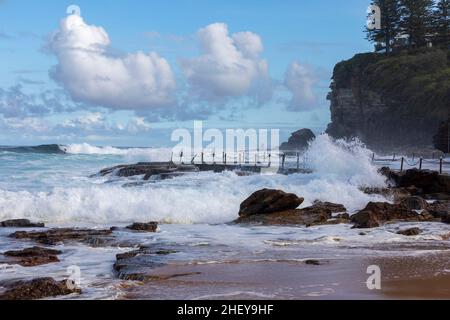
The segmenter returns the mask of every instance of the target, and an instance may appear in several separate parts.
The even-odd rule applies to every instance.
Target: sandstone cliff
[[[371,148],[387,151],[394,148],[409,147],[430,147],[441,123],[448,118],[450,107],[450,53],[444,50],[431,49],[412,52],[402,53],[389,57],[376,53],[359,54],[347,61],[342,62],[336,65],[333,76],[333,81],[328,98],[331,102],[331,113],[332,121],[328,127],[327,132],[337,138],[349,138],[357,136]]]

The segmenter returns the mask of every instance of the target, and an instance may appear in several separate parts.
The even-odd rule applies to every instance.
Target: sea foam
[[[362,208],[369,202],[385,200],[380,196],[370,196],[360,191],[360,187],[367,186],[382,187],[385,181],[371,162],[370,153],[360,142],[335,141],[324,134],[312,142],[307,153],[308,165],[315,171],[311,174],[275,175],[256,175],[241,177],[232,172],[217,173],[209,172],[194,173],[168,180],[135,187],[123,187],[129,180],[117,179],[105,182],[105,178],[86,179],[73,185],[67,179],[67,186],[52,188],[50,192],[25,190],[21,191],[0,190],[0,219],[27,218],[52,223],[63,223],[70,222],[107,224],[137,221],[157,221],[176,224],[212,224],[229,222],[237,218],[240,203],[252,193],[263,188],[273,188],[295,193],[305,199],[303,206],[311,205],[314,200],[329,201],[344,204],[351,213]],[[134,149],[98,148],[87,145],[68,147],[71,152],[88,152],[95,153],[118,152],[125,158],[131,155],[155,157],[161,156],[168,149]],[[80,161],[67,159],[65,161]]]

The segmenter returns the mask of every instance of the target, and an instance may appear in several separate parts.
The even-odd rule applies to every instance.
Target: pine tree
[[[381,11],[381,29],[372,29],[366,28],[367,37],[366,37],[369,41],[379,43],[384,43],[387,55],[391,52],[391,45],[397,35],[400,33],[400,28],[399,30],[401,18],[399,0],[374,0],[371,4],[379,7]]]
[[[434,25],[434,29],[436,34],[436,42],[441,45],[448,48],[450,45],[450,0],[440,0],[436,5]]]
[[[424,47],[427,43],[427,39],[432,34],[433,16],[433,8],[434,4],[433,0],[400,0],[402,17],[400,25],[402,31],[409,35],[409,43],[410,47]]]

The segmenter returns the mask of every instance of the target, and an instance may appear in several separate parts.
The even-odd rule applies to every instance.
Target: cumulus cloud
[[[42,116],[57,112],[69,112],[74,110],[77,106],[70,102],[64,92],[57,90],[47,90],[36,93],[26,93],[22,85],[16,85],[6,89],[0,88],[0,114],[6,118],[15,118],[20,117],[24,118],[32,116]]]
[[[267,61],[260,57],[263,50],[262,40],[257,34],[250,32],[241,32],[230,35],[226,24],[220,23],[215,23],[199,30],[197,35],[202,55],[194,58],[181,60],[181,68],[192,91],[199,97],[211,101],[239,97],[247,95],[254,95],[258,98],[267,97],[268,67]]]
[[[82,102],[115,110],[129,109],[134,110],[144,110],[166,106],[174,103],[175,78],[169,63],[155,52],[145,53],[139,52],[118,57],[107,53],[111,42],[107,32],[101,27],[86,24],[82,17],[77,15],[70,15],[62,20],[59,29],[51,38],[48,46],[52,53],[56,55],[58,63],[50,73],[51,77],[64,87],[75,101]]]
[[[317,97],[314,91],[314,88],[318,82],[318,78],[315,72],[309,67],[296,62],[292,62],[289,66],[285,75],[285,86],[292,94],[292,98],[287,109],[294,111],[305,111],[314,108],[317,104]]]

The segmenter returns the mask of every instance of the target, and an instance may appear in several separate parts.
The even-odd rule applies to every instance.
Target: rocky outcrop
[[[412,169],[401,172],[402,173],[389,170],[389,168],[383,168],[380,172],[383,174],[399,188],[416,188],[416,193],[421,195],[434,194],[450,194],[450,175],[441,175],[436,171]]]
[[[156,232],[158,227],[158,223],[156,222],[150,222],[148,223],[134,223],[131,225],[127,227],[127,229],[135,231],[144,232]]]
[[[352,59],[338,63],[334,69],[333,80],[328,98],[331,103],[331,121],[326,132],[336,138],[347,138],[358,137],[372,149],[387,151],[397,148],[412,147],[431,147],[439,124],[448,118],[448,101],[450,101],[450,83],[442,80],[443,70],[449,70],[450,66],[446,50],[430,50],[398,54],[387,57],[385,55],[372,53],[355,55]]]
[[[396,221],[442,221],[447,215],[443,217],[436,214],[441,206],[434,204],[428,205],[424,200],[417,197],[411,197],[413,198],[407,199],[398,204],[394,204],[377,202],[371,202],[362,210],[351,217],[351,221],[355,224],[353,228],[373,228],[378,227],[387,222]],[[434,216],[431,212],[435,213]]]
[[[174,163],[170,162],[163,162],[159,163],[141,163],[130,165],[122,165],[102,170],[97,175],[103,176],[114,175],[120,177],[129,177],[143,175],[145,180],[149,180],[150,178],[155,177],[162,179],[167,179],[191,172],[198,172],[199,168],[194,165],[178,165]]]
[[[442,122],[433,140],[435,148],[445,153],[450,153],[450,118],[447,122]]]
[[[1,222],[0,223],[0,227],[9,228],[43,228],[46,226],[42,223],[32,223],[30,220],[26,219],[15,219],[13,220],[9,220]]]
[[[113,267],[117,274],[118,278],[129,281],[140,281],[159,280],[161,279],[153,274],[155,268],[164,266],[159,257],[177,253],[178,251],[166,248],[150,247],[141,246],[138,250],[128,252],[116,255],[116,261]],[[174,277],[183,275],[169,275],[168,278]]]
[[[304,199],[299,197],[294,194],[284,192],[279,190],[264,189],[254,193],[241,204],[239,214],[240,217],[244,217],[253,215],[268,214],[272,213],[285,211],[292,210],[297,208],[303,203]]]
[[[0,300],[34,300],[48,298],[53,297],[64,296],[72,294],[80,294],[82,290],[78,289],[70,289],[67,285],[67,281],[57,281],[51,278],[39,278],[29,281],[21,281],[17,282],[7,285],[8,290],[4,293],[0,295]]]
[[[94,246],[105,242],[111,239],[109,236],[112,234],[112,230],[79,229],[72,229],[67,228],[63,229],[54,229],[43,231],[32,231],[34,232],[17,231],[9,236],[16,239],[31,240],[41,244],[48,245],[55,245],[59,243],[81,242],[89,244]]]
[[[269,226],[274,225],[300,225],[311,226],[330,223],[331,224],[348,222],[349,217],[344,206],[332,203],[316,201],[312,206],[302,209],[295,209],[303,203],[304,199],[299,197],[294,194],[289,194],[279,190],[274,190],[264,189],[254,193],[241,204],[241,209],[239,213],[239,217],[234,223],[251,224],[256,224]],[[343,213],[337,216],[333,219],[333,213]]]
[[[24,267],[31,267],[53,263],[59,262],[58,255],[62,254],[62,252],[58,250],[55,250],[38,247],[33,247],[21,250],[15,251],[8,251],[3,254],[7,258],[4,262],[10,264],[15,264],[20,265]]]
[[[300,151],[305,149],[308,148],[309,143],[312,141],[316,138],[315,134],[309,129],[302,129],[293,133],[289,139],[288,142],[283,143],[280,147],[280,150],[287,151]]]

